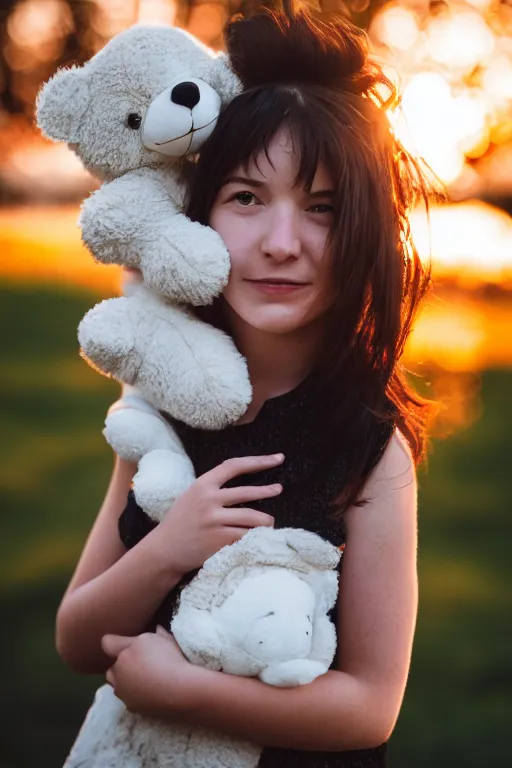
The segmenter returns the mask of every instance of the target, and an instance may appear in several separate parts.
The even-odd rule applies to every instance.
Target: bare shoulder
[[[347,532],[359,531],[366,537],[371,529],[371,538],[375,535],[382,536],[386,530],[391,535],[397,535],[399,528],[403,532],[404,528],[412,533],[416,525],[417,497],[417,486],[415,465],[413,457],[406,439],[400,431],[396,428],[381,458],[369,477],[361,493],[361,499],[365,501],[363,506],[354,506],[345,513]]]
[[[407,441],[403,434],[396,428],[381,458],[368,479],[363,492],[363,496],[394,492],[412,483],[415,488],[416,476],[414,459]]]

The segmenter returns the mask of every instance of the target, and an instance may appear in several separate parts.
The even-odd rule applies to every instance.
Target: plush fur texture
[[[208,305],[227,283],[230,266],[229,255],[219,235],[209,228],[190,221],[181,213],[187,174],[191,167],[185,156],[196,151],[214,128],[221,106],[231,100],[241,87],[224,54],[216,55],[183,30],[170,27],[136,26],[116,36],[83,67],[59,71],[40,91],[37,103],[37,121],[45,136],[68,143],[90,171],[105,183],[84,202],[80,219],[83,239],[98,261],[140,268],[144,285],[133,287],[125,297],[103,301],[86,314],[78,329],[82,355],[99,371],[138,389],[138,408],[123,408],[108,416],[105,434],[121,457],[141,462],[135,484],[137,501],[157,520],[184,488],[183,476],[190,478],[190,465],[169,425],[160,421],[154,410],[163,410],[194,427],[219,428],[237,420],[245,411],[252,395],[246,365],[230,338],[194,317],[186,305]],[[154,407],[145,411],[142,399]]]
[[[220,237],[209,228],[191,222],[181,213],[187,164],[183,157],[196,152],[215,126],[222,105],[232,98],[241,87],[223,55],[217,56],[183,30],[171,27],[149,27],[137,25],[115,37],[83,67],[59,71],[40,91],[37,101],[37,122],[43,133],[50,138],[68,143],[89,171],[105,182],[83,205],[80,221],[84,241],[98,261],[140,268],[146,285],[173,301],[207,305],[225,286],[229,271],[229,257]]]
[[[171,624],[171,629],[185,655],[194,663],[233,674],[258,677],[268,684],[289,687],[308,683],[327,671],[333,659],[336,645],[335,629],[327,614],[336,602],[338,585],[336,568],[340,555],[338,549],[315,534],[299,529],[280,529],[258,528],[250,531],[238,542],[222,549],[206,561],[202,569],[182,591],[179,608]],[[152,764],[172,768],[257,768],[261,747],[201,729],[190,728],[172,723],[161,724],[130,713],[115,696],[109,685],[99,690],[64,768],[146,768]]]
[[[194,467],[175,432],[157,410],[138,395],[137,391],[126,386],[124,396],[111,406],[107,415],[103,434],[116,453],[128,461],[138,464],[138,470],[133,479],[134,492],[139,503],[155,522],[160,522],[177,497],[187,489],[195,479]]]

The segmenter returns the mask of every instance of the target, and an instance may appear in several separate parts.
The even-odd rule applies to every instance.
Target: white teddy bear
[[[184,31],[173,27],[136,26],[116,36],[84,66],[60,71],[41,89],[37,104],[37,121],[45,136],[68,143],[89,170],[105,183],[83,205],[80,220],[83,239],[98,261],[140,268],[144,284],[132,287],[127,296],[103,301],[86,314],[78,329],[82,353],[98,370],[137,389],[107,416],[105,435],[117,454],[140,465],[133,484],[137,500],[152,518],[159,521],[175,497],[194,480],[193,468],[171,426],[159,416],[160,409],[194,427],[221,428],[242,416],[252,396],[245,362],[227,335],[197,319],[186,305],[209,304],[228,282],[230,258],[220,236],[208,227],[190,221],[181,212],[188,175],[193,167],[185,155],[195,153],[214,128],[222,105],[230,101],[241,87],[223,54],[216,55]]]
[[[186,657],[195,664],[237,675],[257,676],[267,684],[290,687],[309,683],[327,671],[334,657],[336,642],[335,629],[327,614],[335,604],[338,587],[337,567],[340,557],[339,549],[317,535],[300,529],[274,529],[262,527],[251,530],[240,540],[214,554],[181,593],[179,607],[171,623],[171,629]],[[150,720],[128,712],[107,684],[99,690],[64,768],[146,768],[150,765],[164,765],[168,768],[256,768],[262,747],[203,729]]]

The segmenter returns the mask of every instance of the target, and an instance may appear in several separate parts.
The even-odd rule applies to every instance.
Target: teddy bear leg
[[[161,522],[166,513],[179,495],[189,488],[196,478],[192,463],[186,454],[166,449],[157,449],[148,453],[141,458],[138,466],[138,470],[133,479],[134,494],[137,502],[148,515],[157,522]]]
[[[103,434],[108,443],[119,456],[127,461],[138,463],[143,456],[158,449],[183,453],[183,449],[173,432],[172,427],[160,417],[128,405],[124,407],[120,404],[117,408],[110,410],[106,418]]]
[[[91,364],[105,374],[110,375],[118,380],[128,384],[134,383],[141,364],[141,358],[135,346],[135,342],[137,331],[132,317],[130,299],[122,297],[102,301],[86,313],[79,325],[78,336],[82,354]]]
[[[94,701],[90,708],[80,731],[65,763],[63,768],[142,768],[140,760],[136,754],[130,754],[129,741],[125,738],[133,729],[132,715],[128,713],[123,703],[115,695],[110,685],[103,685],[96,693]]]
[[[153,219],[151,237],[141,251],[140,263],[145,283],[157,292],[178,303],[187,303],[197,306],[210,304],[215,296],[219,295],[228,281],[230,266],[229,254],[220,236],[212,229],[196,222],[192,222],[182,214],[177,213],[173,216],[169,214],[159,222]]]
[[[187,765],[186,758],[189,748],[191,732],[189,727],[178,723],[168,722],[164,723],[160,721],[145,719],[145,730],[142,734],[141,742],[139,750],[141,754],[143,768],[183,768]]]
[[[237,741],[226,735],[206,731],[202,729],[194,729],[191,734],[183,768],[256,768],[261,754],[261,747],[247,742]]]

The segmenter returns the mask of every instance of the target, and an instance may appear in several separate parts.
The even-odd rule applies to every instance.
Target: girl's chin
[[[267,315],[261,308],[251,312],[244,311],[236,314],[247,325],[262,332],[274,334],[288,334],[298,330],[308,324],[304,322],[304,314],[298,313],[292,315],[288,314],[281,316],[274,314]]]

